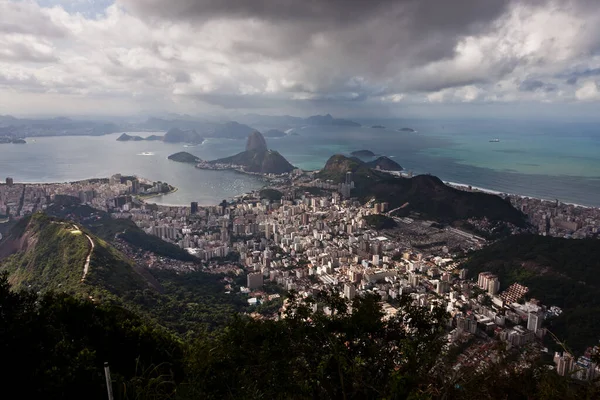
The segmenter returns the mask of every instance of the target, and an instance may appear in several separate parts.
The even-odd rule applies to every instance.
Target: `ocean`
[[[359,127],[307,127],[293,129],[299,135],[267,139],[268,146],[278,151],[293,164],[304,169],[320,169],[331,155],[365,149],[390,157],[405,168],[417,174],[430,173],[446,181],[467,184],[500,192],[512,193],[590,206],[600,206],[600,126],[589,122],[564,121],[450,120],[357,120],[367,126]],[[178,187],[179,191],[153,200],[161,204],[188,204],[192,200],[202,204],[215,204],[224,199],[261,187],[264,183],[257,178],[227,171],[207,171],[167,160],[167,156],[178,151],[187,151],[203,159],[213,159],[230,155],[244,150],[245,140],[211,139],[196,147],[158,142],[116,142],[120,133],[98,137],[60,137],[29,139],[26,145],[0,144],[0,177],[10,176],[19,182],[44,182],[69,181],[95,177],[106,177],[116,173],[135,174],[154,180],[163,180]],[[398,132],[403,127],[413,128],[418,132]],[[369,128],[376,124],[385,125],[385,129]]]

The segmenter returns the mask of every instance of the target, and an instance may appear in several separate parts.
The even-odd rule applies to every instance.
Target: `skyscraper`
[[[352,179],[353,178],[351,170],[346,173],[345,182],[347,185],[351,185]]]
[[[528,318],[527,329],[533,331],[535,334],[541,327],[542,323],[544,319],[544,315],[543,312],[539,312],[533,313],[531,311],[528,315]]]
[[[191,202],[191,214],[196,214],[198,211],[198,202]]]

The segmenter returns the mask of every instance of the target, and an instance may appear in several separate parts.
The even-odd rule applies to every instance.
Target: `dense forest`
[[[320,293],[302,302],[291,293],[282,320],[256,320],[240,315],[232,319],[224,328],[187,339],[172,333],[153,322],[114,304],[100,304],[63,294],[12,291],[5,273],[0,278],[0,348],[3,354],[2,379],[19,398],[43,398],[106,399],[106,386],[103,373],[103,362],[109,363],[115,399],[238,399],[355,399],[378,398],[401,399],[471,399],[494,398],[537,399],[592,399],[599,395],[597,386],[590,384],[573,384],[534,362],[527,368],[514,368],[508,357],[484,370],[452,370],[452,352],[444,352],[446,314],[439,307],[432,310],[411,306],[409,299],[400,300],[398,315],[385,319],[378,300],[374,297],[357,298],[350,303],[333,293]]]

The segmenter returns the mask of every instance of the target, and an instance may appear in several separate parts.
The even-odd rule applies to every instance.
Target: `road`
[[[95,247],[95,244],[89,235],[85,234],[82,230],[82,233],[86,236],[89,241],[91,246],[87,256],[86,261],[84,265],[83,275],[81,281],[82,283],[84,280],[89,270],[90,261],[92,253]],[[76,225],[72,225],[75,229],[80,230]]]

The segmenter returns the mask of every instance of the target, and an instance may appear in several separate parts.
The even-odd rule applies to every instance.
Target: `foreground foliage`
[[[0,349],[3,355],[2,377],[21,398],[51,398],[96,399],[107,398],[102,366],[105,361],[110,364],[116,399],[466,399],[594,399],[600,394],[593,384],[575,384],[534,363],[524,368],[515,368],[518,364],[501,361],[482,369],[456,370],[452,368],[452,352],[444,352],[446,314],[439,308],[428,309],[412,306],[408,298],[401,299],[398,315],[385,319],[377,298],[368,296],[349,303],[334,293],[321,293],[307,299],[300,299],[293,294],[287,299],[282,320],[255,320],[240,315],[217,333],[197,335],[197,339],[186,341],[118,306],[81,300],[65,294],[38,295],[27,292],[12,292],[5,274],[0,277]]]

